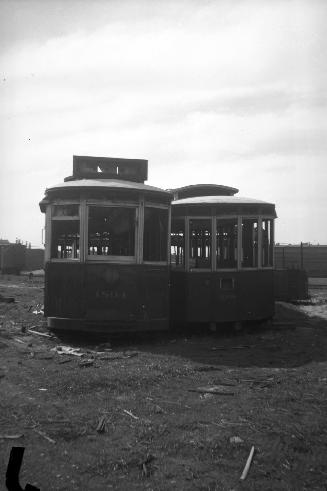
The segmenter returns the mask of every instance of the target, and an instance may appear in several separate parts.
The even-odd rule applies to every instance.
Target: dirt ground
[[[274,322],[270,325],[251,327],[236,333],[224,330],[215,333],[187,331],[153,336],[130,336],[111,340],[111,346],[98,339],[61,339],[36,335],[28,330],[48,333],[42,313],[43,293],[42,279],[1,276],[0,281],[0,295],[16,299],[11,303],[0,302],[0,389],[1,393],[0,432],[0,488],[5,490],[5,475],[11,446],[24,446],[25,454],[19,480],[23,488],[28,483],[45,490],[299,490],[326,490],[327,474],[326,458],[327,452],[327,318],[323,315],[327,310],[327,279],[318,285],[310,284],[313,305],[277,304]],[[247,478],[241,482],[240,477],[252,446],[255,452]],[[81,349],[74,354],[60,354],[55,348],[63,345]]]

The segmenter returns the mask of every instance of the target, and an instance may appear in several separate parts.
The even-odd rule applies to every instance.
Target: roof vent
[[[65,181],[84,179],[115,179],[124,180],[142,183],[147,180],[148,174],[148,161],[141,159],[129,159],[105,157],[79,156],[73,156],[73,175],[65,178]]]

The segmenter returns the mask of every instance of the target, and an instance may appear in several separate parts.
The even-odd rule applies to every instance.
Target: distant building
[[[44,265],[44,249],[28,247],[18,241],[15,243],[11,243],[5,239],[0,239],[0,273],[16,274],[20,274],[21,271],[31,271],[43,269]]]

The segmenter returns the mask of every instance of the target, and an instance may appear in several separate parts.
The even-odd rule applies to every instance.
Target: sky
[[[326,0],[126,0],[0,0],[0,238],[15,241],[16,237],[40,247],[44,220],[38,205],[46,188],[58,183],[72,173],[73,155],[86,155],[145,159],[149,161],[148,184],[164,188],[171,188],[198,183],[213,183],[236,187],[240,190],[239,195],[276,203],[277,217],[275,242],[287,243],[309,242],[327,244],[327,38],[326,34],[327,4]]]

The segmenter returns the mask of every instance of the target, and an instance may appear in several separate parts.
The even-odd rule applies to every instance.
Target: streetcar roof
[[[216,196],[199,196],[181,199],[176,200],[172,202],[172,206],[185,205],[201,205],[224,204],[249,204],[256,205],[256,204],[260,205],[265,204],[269,205],[274,206],[274,204],[260,200],[250,198],[234,196],[220,196],[214,195]]]
[[[51,191],[67,189],[79,189],[97,189],[101,188],[112,189],[120,189],[140,191],[147,192],[156,192],[164,194],[168,196],[172,194],[172,193],[163,189],[145,184],[132,181],[121,180],[107,179],[82,179],[78,180],[73,180],[60,183],[47,188],[45,192]]]
[[[215,184],[193,184],[169,190],[174,193],[174,199],[183,199],[195,197],[206,196],[230,196],[236,194],[239,190],[236,188],[228,186]]]

